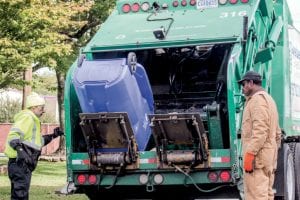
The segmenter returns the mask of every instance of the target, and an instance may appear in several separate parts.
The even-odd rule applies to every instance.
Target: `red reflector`
[[[156,158],[149,158],[148,161],[148,163],[156,163]]]
[[[140,5],[138,3],[134,3],[131,8],[132,11],[134,12],[138,12],[140,8]]]
[[[130,5],[128,4],[124,4],[122,8],[122,10],[124,13],[128,13],[131,9]]]
[[[83,159],[83,164],[85,165],[89,165],[90,164],[90,160],[89,159],[85,159],[84,161]]]
[[[221,162],[225,162],[226,163],[230,162],[230,157],[221,157]]]
[[[182,6],[186,6],[187,5],[187,1],[186,0],[182,0],[181,3]]]
[[[173,7],[177,7],[179,5],[178,1],[174,1],[173,3]]]
[[[82,174],[80,175],[78,175],[77,180],[79,184],[84,184],[86,181],[86,176]]]
[[[235,4],[239,1],[237,0],[230,0],[231,5],[232,4]]]
[[[242,3],[248,3],[250,1],[248,0],[241,0]]]
[[[222,182],[229,182],[231,179],[231,175],[229,171],[222,171],[220,174],[220,178]]]
[[[208,179],[212,182],[217,182],[218,178],[218,174],[215,172],[209,172],[208,175]]]
[[[196,0],[190,0],[190,5],[192,6],[196,5]]]
[[[97,183],[97,179],[96,175],[89,175],[88,180],[89,183],[92,184],[96,184]]]

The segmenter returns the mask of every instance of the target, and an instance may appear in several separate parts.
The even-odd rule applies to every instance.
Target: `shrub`
[[[9,123],[13,122],[13,118],[15,114],[19,112],[21,109],[21,102],[19,99],[15,99],[11,98],[7,95],[5,96],[0,96],[0,123]]]

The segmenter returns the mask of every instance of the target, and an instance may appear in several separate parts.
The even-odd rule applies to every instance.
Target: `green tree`
[[[33,60],[31,54],[34,48],[30,48],[32,39],[32,33],[23,31],[27,25],[24,22],[23,16],[23,12],[27,9],[29,4],[25,2],[17,1],[0,1],[0,72],[0,88],[3,88],[12,84],[18,84],[22,83],[22,78],[20,75],[20,71],[22,71],[33,63]]]
[[[0,114],[1,112],[0,119],[0,123],[9,123],[13,122],[14,115],[20,111],[21,107],[21,101],[17,99],[10,98],[8,95],[3,95],[3,93],[0,97]]]
[[[0,0],[0,88],[4,88],[8,86],[26,84],[22,79],[22,73],[27,67],[32,67],[34,71],[45,66],[55,69],[57,81],[57,92],[60,115],[60,122],[63,126],[63,107],[62,109],[65,76],[68,69],[71,64],[75,59],[79,51],[79,48],[87,43],[95,33],[102,23],[110,13],[115,4],[115,0],[97,0],[91,1],[85,0],[27,0],[23,1],[19,0]]]

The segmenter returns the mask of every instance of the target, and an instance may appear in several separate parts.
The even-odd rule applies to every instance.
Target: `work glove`
[[[23,162],[27,164],[28,163],[30,163],[30,158],[26,152],[24,150],[21,145],[16,147],[17,155],[17,162],[21,162],[21,163]]]
[[[63,136],[64,134],[64,132],[59,129],[61,128],[57,127],[54,129],[53,136],[53,138],[60,137],[58,136]]]
[[[251,153],[249,153],[247,152],[244,157],[244,168],[245,172],[250,173],[252,173],[254,169],[255,161],[255,155]]]
[[[60,136],[64,135],[64,132],[59,129],[61,128],[57,127],[53,130],[53,133],[51,134],[44,135],[42,136],[44,140],[44,146],[48,144],[54,139]]]

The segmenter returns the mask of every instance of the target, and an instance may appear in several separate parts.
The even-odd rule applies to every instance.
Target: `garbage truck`
[[[243,163],[241,141],[241,127],[245,98],[237,81],[250,69],[262,74],[262,86],[274,99],[278,108],[280,126],[282,130],[282,142],[279,154],[274,191],[277,198],[292,200],[300,198],[300,39],[299,31],[294,28],[286,0],[118,0],[111,14],[91,40],[80,52],[79,56],[70,68],[66,78],[64,99],[67,166],[67,178],[69,186],[73,186],[73,192],[86,194],[90,199],[137,199],[141,198],[156,199],[197,199],[218,198],[243,199]]]

